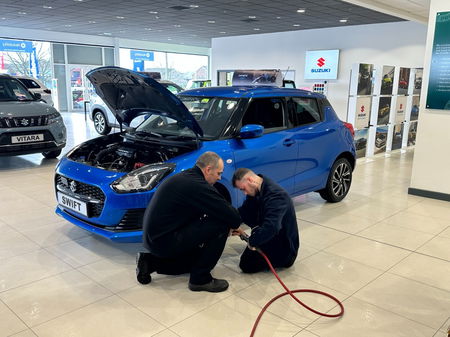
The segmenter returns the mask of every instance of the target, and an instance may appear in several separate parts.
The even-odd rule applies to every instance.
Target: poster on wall
[[[282,86],[282,78],[280,70],[269,69],[267,70],[235,70],[233,74],[232,80],[232,84],[237,86],[242,85],[261,85]]]
[[[377,125],[385,125],[389,123],[391,104],[392,97],[380,97],[379,106],[378,110]]]
[[[420,94],[422,86],[423,68],[417,68],[415,72],[414,79],[414,85],[413,94]]]
[[[400,68],[399,78],[398,89],[398,95],[407,95],[408,91],[410,74],[411,69],[409,68]]]
[[[356,103],[355,120],[354,127],[357,129],[361,129],[365,128],[369,126],[370,116],[372,98],[370,97],[358,97]]]
[[[416,135],[418,122],[416,121],[412,122],[411,122],[409,127],[408,136],[407,146],[411,146],[415,145],[416,139]]]
[[[405,113],[406,109],[407,97],[405,96],[398,96],[397,99],[396,107],[395,112],[395,123],[397,124],[401,123],[405,121]]]
[[[420,96],[413,96],[412,101],[411,113],[410,120],[417,120],[418,118],[420,103]]]
[[[374,154],[376,154],[381,153],[386,151],[386,146],[388,130],[388,126],[385,126],[381,127],[377,127],[376,130],[375,141],[375,145]]]
[[[381,78],[381,89],[380,94],[383,95],[392,95],[394,78],[395,68],[394,66],[383,66],[383,70]]]
[[[450,26],[450,12],[438,12],[436,16],[435,30],[433,43],[431,63],[426,107],[430,109],[437,109],[450,110]]]
[[[360,158],[365,156],[367,146],[368,132],[368,128],[366,128],[359,130],[355,130],[354,140],[356,153],[356,158]]]
[[[372,94],[373,86],[373,67],[375,67],[371,64],[359,64],[358,82],[357,91],[357,95],[370,95]]]
[[[393,150],[400,149],[402,145],[402,141],[404,125],[403,123],[399,124],[395,124],[393,130],[392,144],[391,149]]]

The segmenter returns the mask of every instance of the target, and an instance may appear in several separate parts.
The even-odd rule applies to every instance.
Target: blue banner
[[[130,58],[133,60],[150,61],[154,61],[154,52],[135,50],[130,50]]]
[[[6,40],[0,39],[0,51],[11,52],[26,52],[30,53],[33,51],[33,47],[32,42],[28,41],[14,40]]]
[[[139,72],[145,71],[144,70],[144,61],[142,60],[133,60],[133,70]]]
[[[33,78],[38,78],[40,74],[39,73],[39,65],[37,55],[36,48],[33,47],[32,53],[30,55],[30,76],[35,77]]]

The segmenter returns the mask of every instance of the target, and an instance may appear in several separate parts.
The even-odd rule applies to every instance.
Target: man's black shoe
[[[210,282],[205,284],[199,285],[189,283],[189,289],[192,291],[200,291],[217,292],[221,292],[227,290],[229,286],[229,284],[226,280],[213,278]]]
[[[142,252],[139,252],[136,257],[136,276],[139,283],[143,284],[147,284],[151,282],[151,276],[150,274],[155,270],[151,270],[150,266],[149,266],[151,254]]]

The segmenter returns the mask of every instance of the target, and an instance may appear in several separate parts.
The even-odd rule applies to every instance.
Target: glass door
[[[97,67],[97,66],[74,65],[70,65],[68,75],[70,79],[70,107],[72,111],[84,111],[84,106],[85,102],[90,101],[90,96],[93,91],[93,87],[89,80],[85,76],[87,72]]]

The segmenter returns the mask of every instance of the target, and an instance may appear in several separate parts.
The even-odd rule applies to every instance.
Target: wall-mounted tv
[[[306,51],[305,60],[305,68],[304,79],[316,79],[320,80],[331,79],[337,79],[338,68],[339,62],[339,50],[316,50],[312,51]]]

